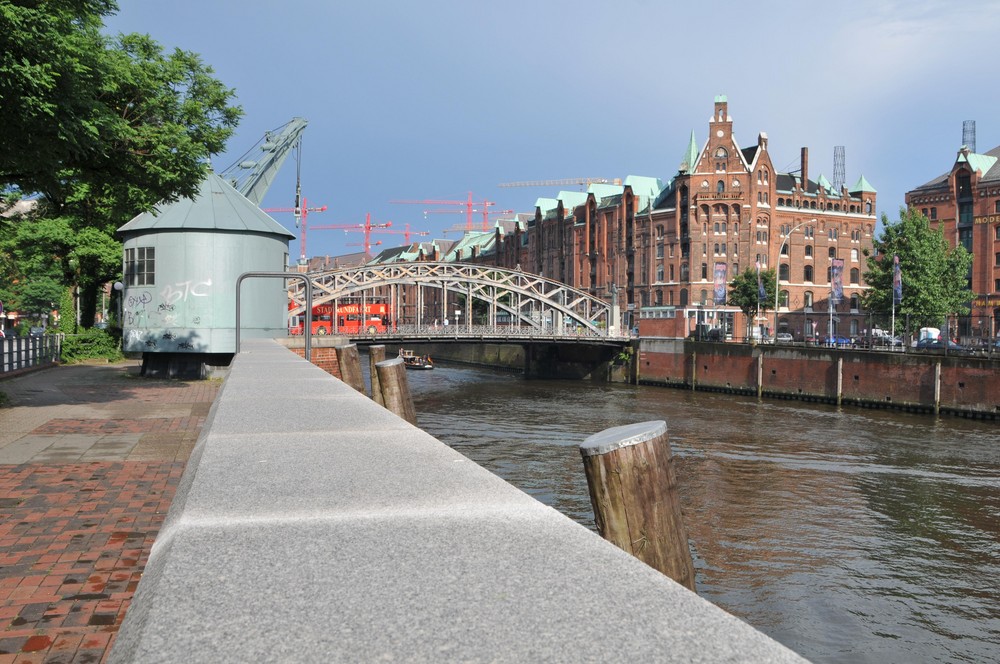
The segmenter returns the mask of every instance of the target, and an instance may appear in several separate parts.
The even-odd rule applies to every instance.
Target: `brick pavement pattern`
[[[0,382],[0,390],[10,398],[10,405],[0,410],[0,664],[45,662],[55,664],[105,661],[136,587],[187,460],[221,381],[167,381],[138,378],[135,364],[60,367]]]

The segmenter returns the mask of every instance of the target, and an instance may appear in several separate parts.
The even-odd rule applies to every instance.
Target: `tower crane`
[[[391,234],[404,234],[404,244],[410,244],[410,239],[412,235],[419,236],[427,236],[431,233],[427,231],[410,231],[410,226],[407,222],[405,225],[405,230],[375,230],[372,232]],[[376,243],[381,245],[381,242]]]
[[[521,187],[535,187],[576,185],[587,186],[591,184],[612,184],[621,185],[621,179],[591,178],[571,178],[567,179],[541,180],[522,181],[503,183],[497,185],[502,188]]]
[[[297,184],[296,191],[296,202],[294,207],[268,208],[263,209],[264,212],[272,213],[275,212],[292,212],[295,218],[296,226],[298,229],[301,219],[300,246],[300,251],[299,264],[305,264],[307,260],[306,255],[307,218],[309,212],[323,212],[327,210],[327,206],[325,205],[318,207],[308,207],[305,197],[301,198],[301,206],[299,205],[300,195],[300,190]]]
[[[484,217],[484,228],[488,230],[488,223],[487,218],[488,208],[497,204],[487,200],[479,202],[474,202],[471,190],[466,201],[433,199],[413,200],[393,200],[389,203],[398,204],[444,205],[460,205],[465,207],[466,219],[466,230],[473,230],[473,225],[472,216],[475,211],[474,206],[482,206]]]
[[[513,214],[515,210],[508,209],[506,210],[496,211],[491,213],[485,210],[483,213],[483,223],[482,230],[487,233],[490,230],[489,223],[489,216],[497,216],[507,214]],[[439,210],[424,210],[425,217],[430,214],[443,214],[462,213],[459,210],[445,209]],[[448,232],[455,231],[465,231],[470,230],[467,225],[464,229],[460,226],[456,225],[442,231],[446,236]]]
[[[255,205],[259,206],[290,151],[300,148],[302,134],[307,124],[306,119],[295,117],[286,124],[265,133],[262,138],[234,163],[218,174]]]
[[[330,229],[343,230],[346,232],[364,232],[364,241],[362,245],[366,254],[370,253],[371,241],[371,234],[373,231],[390,228],[393,225],[391,221],[374,224],[371,221],[371,214],[367,212],[364,224],[347,224],[327,225],[313,226],[314,230],[332,230]]]

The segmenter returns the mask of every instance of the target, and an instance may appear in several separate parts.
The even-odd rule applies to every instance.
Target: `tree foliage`
[[[762,300],[760,297],[757,270],[752,267],[748,267],[741,273],[735,276],[729,284],[728,299],[727,304],[739,307],[748,321],[752,321],[759,315],[764,315],[767,310],[772,307],[775,299],[775,273],[773,269],[764,270],[760,272],[760,283],[763,287],[765,296]]]
[[[918,327],[940,325],[947,315],[967,315],[973,294],[969,287],[969,274],[972,264],[972,255],[960,245],[950,250],[942,231],[931,229],[929,220],[917,210],[901,207],[898,221],[891,221],[883,213],[881,234],[873,240],[873,251],[866,251],[867,269],[863,277],[870,287],[862,296],[863,306],[870,311],[889,314],[893,307],[893,257],[898,255],[902,285],[902,301],[895,307],[896,315],[909,315],[912,324]]]
[[[86,328],[93,320],[99,286],[120,274],[121,247],[115,236],[116,228],[157,203],[194,195],[206,173],[210,155],[221,152],[243,112],[233,104],[234,91],[224,86],[196,54],[177,49],[168,54],[147,35],[102,35],[103,18],[118,10],[114,0],[0,0],[0,190],[9,202],[11,193],[41,195],[36,209],[27,217],[0,223],[0,259],[12,264],[11,280],[0,285],[15,302],[27,279],[35,277],[41,263],[55,264],[64,284],[81,287],[81,321]]]

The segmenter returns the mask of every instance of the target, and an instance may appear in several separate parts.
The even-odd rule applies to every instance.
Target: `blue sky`
[[[745,148],[766,131],[773,162],[780,171],[797,169],[801,146],[809,147],[811,180],[823,173],[832,180],[834,146],[845,145],[847,185],[863,174],[878,191],[879,210],[895,218],[905,192],[948,170],[961,143],[963,120],[976,120],[978,152],[1000,146],[1000,89],[993,80],[994,42],[1000,28],[1000,0],[959,3],[948,1],[849,0],[833,3],[768,1],[677,4],[663,0],[509,0],[491,3],[455,0],[342,2],[338,0],[120,0],[120,12],[106,21],[109,32],[146,32],[163,45],[197,52],[223,82],[234,89],[246,113],[226,152],[212,160],[221,171],[271,130],[298,116],[308,119],[302,150],[302,189],[310,205],[328,205],[328,211],[309,215],[309,226],[362,223],[367,212],[376,221],[455,240],[461,233],[445,229],[464,225],[464,214],[423,214],[426,209],[464,211],[460,206],[394,205],[390,199],[429,199],[495,201],[497,210],[533,211],[537,197],[555,197],[560,187],[499,188],[501,182],[578,178],[673,177],[693,129],[700,146],[705,140],[715,95],[727,94],[737,142]],[[338,255],[360,250],[363,234],[317,229],[307,233],[308,255]],[[293,205],[296,169],[289,159],[265,199],[263,208]],[[403,235],[383,234],[374,251],[403,243]],[[295,232],[291,215],[274,214],[277,220]]]

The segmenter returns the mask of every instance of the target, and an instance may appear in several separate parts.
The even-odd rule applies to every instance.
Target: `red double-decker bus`
[[[335,307],[331,302],[313,306],[311,326],[313,335],[342,334],[348,335],[365,333],[373,334],[386,332],[390,324],[390,305],[384,302],[367,302],[363,305],[359,302],[338,303]],[[289,335],[303,335],[304,320],[302,316],[294,316],[289,327]],[[289,309],[294,308],[294,304],[290,302]]]

